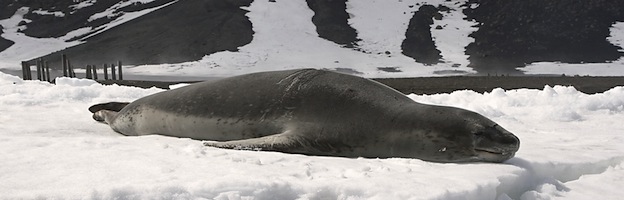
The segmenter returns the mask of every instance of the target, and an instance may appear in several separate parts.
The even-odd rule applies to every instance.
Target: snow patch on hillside
[[[465,52],[467,46],[476,40],[468,35],[479,29],[474,26],[479,24],[473,21],[468,21],[463,18],[467,17],[463,12],[462,6],[468,2],[464,1],[444,1],[439,4],[452,9],[447,12],[442,11],[441,13],[443,17],[441,20],[434,19],[434,23],[431,27],[431,34],[437,49],[441,51],[442,61],[447,64],[453,66],[453,65],[465,67],[469,65],[470,63],[468,59],[469,57]],[[438,25],[441,29],[437,29]]]
[[[255,1],[247,8],[249,17],[253,25],[254,36],[251,43],[242,47],[236,52],[226,51],[208,55],[198,62],[191,62],[176,64],[150,65],[134,67],[126,71],[130,73],[160,75],[171,74],[204,76],[229,76],[260,71],[302,68],[321,68],[337,70],[367,77],[395,77],[434,76],[439,71],[456,71],[456,74],[466,74],[474,72],[471,68],[463,67],[452,68],[448,65],[425,66],[400,53],[401,38],[405,38],[405,31],[411,15],[394,12],[398,8],[411,9],[408,3],[390,4],[373,1],[366,3],[358,1],[349,1],[347,12],[353,15],[350,21],[361,36],[363,48],[378,49],[372,52],[385,52],[383,53],[365,53],[354,49],[344,48],[337,44],[319,37],[311,20],[314,14],[304,0],[271,2],[267,1]],[[376,10],[382,21],[370,22],[370,10]],[[358,26],[373,23],[384,27],[376,28]],[[396,73],[380,70],[380,68],[396,69]],[[388,9],[378,9],[383,5],[391,6]],[[390,55],[384,53],[391,50]],[[392,25],[383,25],[390,22]],[[381,31],[386,28],[390,30]]]
[[[19,69],[21,66],[21,61],[23,61],[42,56],[52,52],[58,51],[68,47],[80,44],[80,41],[66,42],[66,41],[73,38],[78,34],[83,34],[87,29],[80,29],[70,32],[64,36],[57,38],[36,38],[28,36],[19,31],[26,29],[28,25],[19,25],[23,21],[27,23],[31,21],[22,17],[29,12],[30,8],[26,7],[21,7],[11,18],[0,20],[0,25],[4,26],[2,37],[16,43],[0,53],[0,68],[10,68]]]
[[[56,17],[63,17],[66,15],[63,12],[59,11],[52,12],[45,10],[41,9],[37,9],[39,10],[35,10],[31,12],[33,13],[41,15],[54,15]]]
[[[177,0],[157,7],[142,10],[133,12],[120,12],[117,10],[135,3],[148,3],[154,0],[135,0],[131,1],[120,2],[112,6],[104,12],[93,14],[89,19],[89,21],[104,17],[112,18],[113,17],[118,17],[111,22],[92,29],[96,31],[80,39],[85,40],[91,37],[106,31],[112,28],[137,18],[146,14],[162,8],[177,2]]]
[[[351,26],[357,30],[358,38],[362,40],[357,43],[358,47],[364,51],[374,54],[384,54],[387,50],[391,56],[402,56],[401,44],[405,39],[405,34],[414,12],[420,7],[415,4],[423,4],[427,0],[413,1],[395,1],[391,3],[386,1],[370,0],[359,0],[357,1],[347,1],[347,11],[350,15],[348,21]],[[436,4],[443,1],[439,0],[429,3]]]
[[[620,47],[619,51],[622,52],[624,52],[624,22],[618,22],[614,24],[613,24],[611,28],[610,29],[610,36],[608,37],[607,38],[608,41],[615,45]]]
[[[88,7],[93,5],[98,1],[96,0],[81,0],[83,1],[79,1],[77,4],[71,5],[68,7],[74,10],[74,11],[71,12],[72,14],[77,11],[76,10]],[[75,0],[74,2],[76,2]]]
[[[125,13],[118,11],[121,9],[128,6],[135,4],[144,4],[149,3],[155,1],[153,0],[130,0],[128,1],[121,1],[102,12],[93,14],[88,20],[90,22],[103,17],[111,18],[119,16],[124,14]]]

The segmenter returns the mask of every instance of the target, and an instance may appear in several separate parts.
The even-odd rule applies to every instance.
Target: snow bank
[[[456,106],[476,111],[489,117],[517,135],[521,140],[521,147],[516,157],[503,164],[480,163],[462,164],[446,164],[426,162],[415,159],[356,159],[309,156],[271,152],[238,151],[203,147],[200,141],[160,136],[125,137],[117,134],[107,126],[93,121],[87,109],[92,104],[110,101],[131,101],[163,90],[116,86],[104,86],[88,80],[59,78],[56,85],[35,81],[22,81],[17,77],[0,73],[0,180],[0,194],[7,199],[277,199],[547,199],[551,198],[574,199],[598,198],[603,199],[616,199],[621,197],[623,191],[617,186],[624,185],[624,122],[624,87],[616,87],[602,94],[589,95],[576,91],[573,87],[548,86],[541,90],[518,89],[506,91],[499,88],[483,94],[470,91],[458,91],[448,94],[426,95],[409,95],[412,99],[426,103]]]

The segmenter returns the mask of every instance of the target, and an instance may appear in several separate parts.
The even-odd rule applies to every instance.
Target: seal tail
[[[95,113],[98,111],[102,110],[106,110],[118,112],[122,110],[125,106],[129,104],[129,102],[111,102],[107,103],[97,104],[90,107],[88,109],[91,113]]]

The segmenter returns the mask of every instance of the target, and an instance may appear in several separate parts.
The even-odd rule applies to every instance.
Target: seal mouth
[[[500,155],[505,155],[509,154],[508,152],[500,151],[489,149],[475,149],[476,152],[481,153],[493,154]]]
[[[475,151],[479,160],[483,161],[494,162],[502,162],[506,160],[507,160],[515,155],[515,151],[506,151],[498,149],[475,149]]]

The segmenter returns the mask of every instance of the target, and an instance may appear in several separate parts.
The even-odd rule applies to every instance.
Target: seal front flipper
[[[205,146],[221,148],[229,149],[246,150],[250,150],[273,151],[291,153],[300,153],[305,152],[304,149],[308,146],[305,138],[288,132],[257,138],[229,141],[225,141],[221,142],[217,141],[206,141],[203,143]]]

